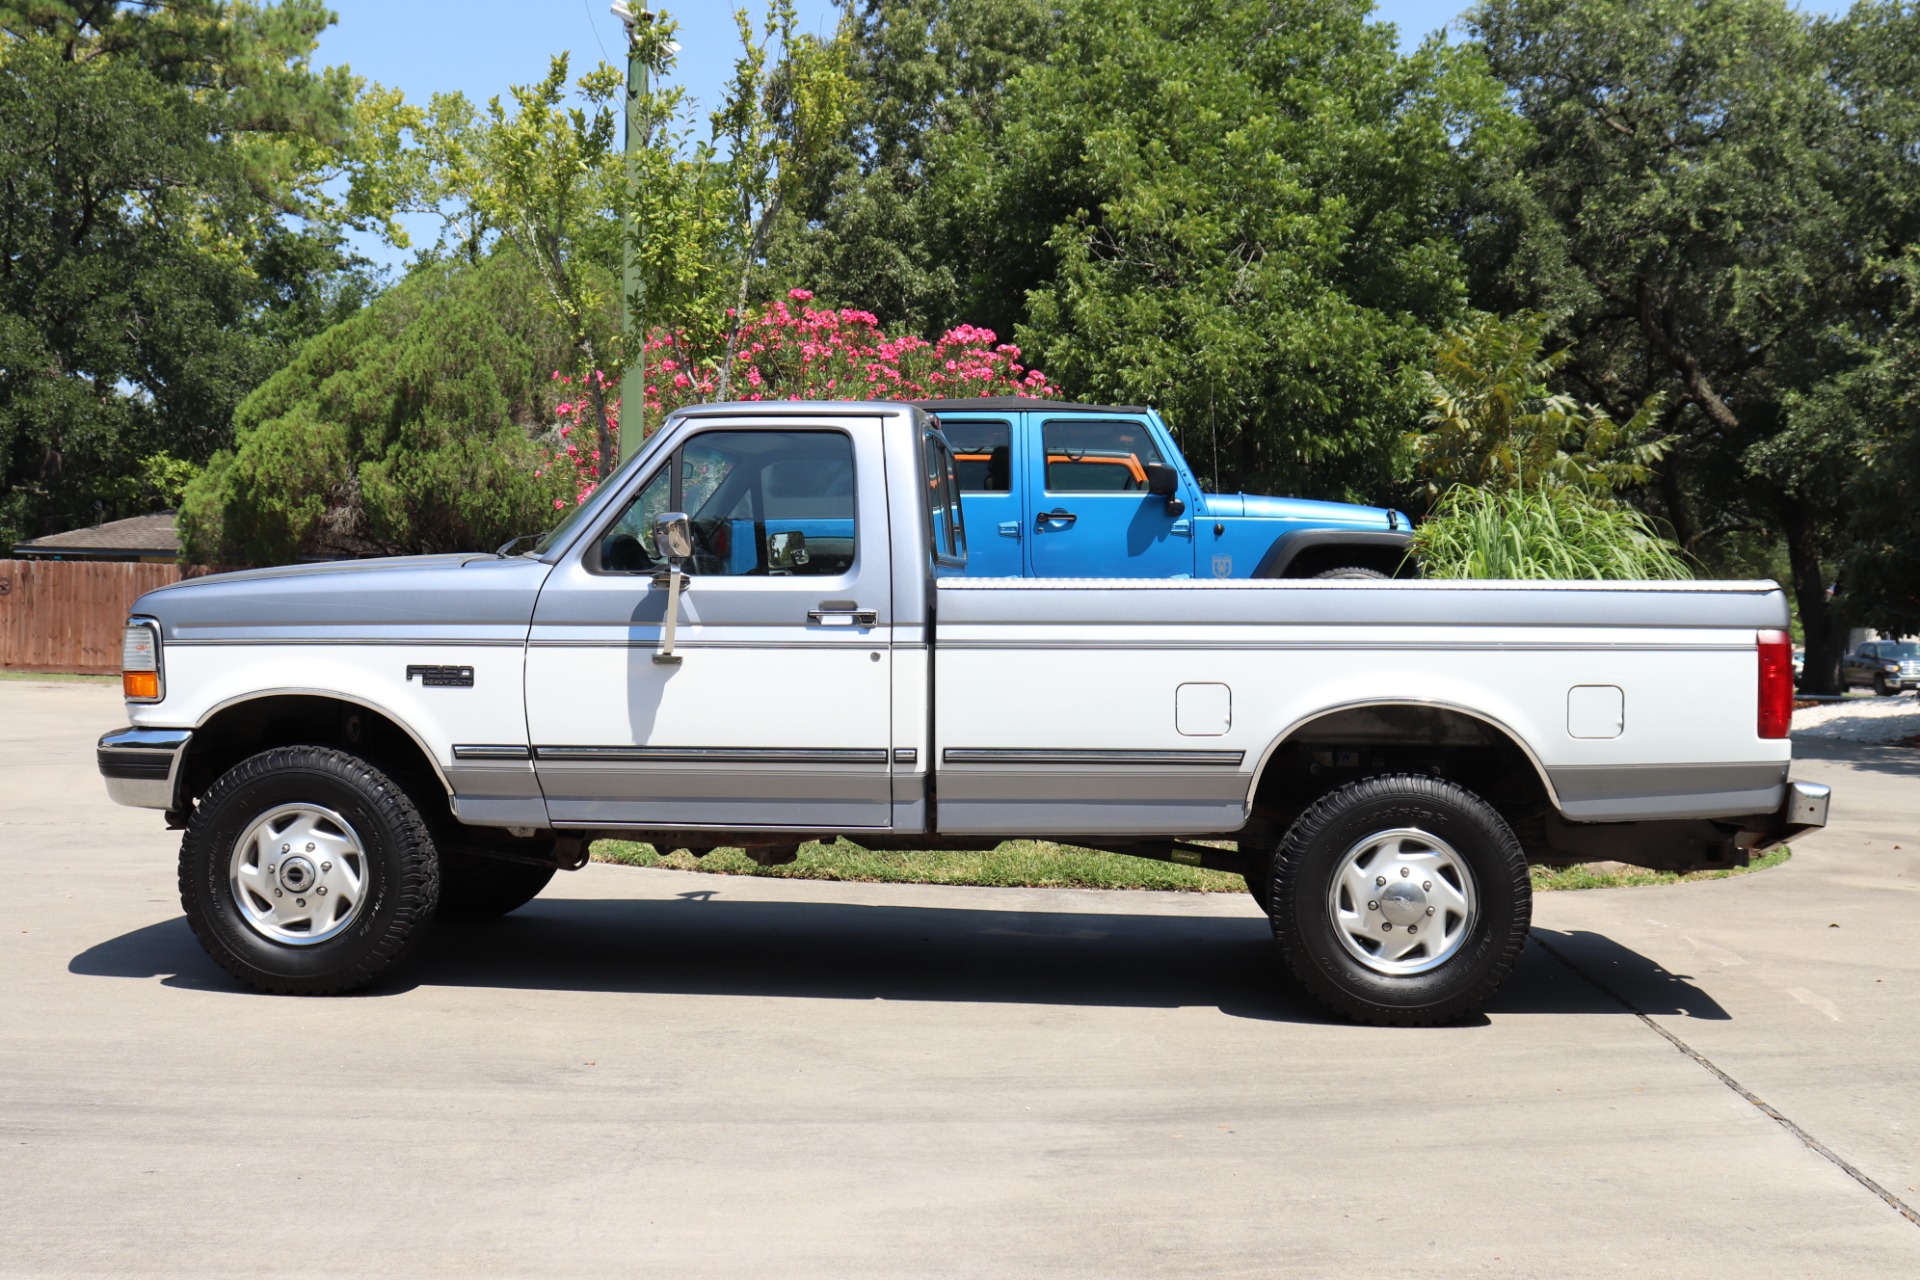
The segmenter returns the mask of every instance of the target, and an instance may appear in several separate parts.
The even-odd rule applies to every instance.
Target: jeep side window
[[[1147,488],[1145,465],[1164,461],[1144,422],[1125,420],[1053,420],[1043,424],[1043,446],[1045,454],[1045,488],[1048,493],[1106,493],[1145,492]]]
[[[1011,425],[1002,421],[950,421],[943,418],[940,426],[953,448],[956,475],[961,493],[983,492],[1004,493],[1011,491]]]

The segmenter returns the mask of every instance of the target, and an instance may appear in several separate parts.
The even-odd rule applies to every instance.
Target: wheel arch
[[[363,755],[423,784],[430,779],[449,799],[455,794],[446,774],[420,735],[391,710],[370,700],[323,689],[278,688],[236,696],[211,707],[195,727],[177,782],[176,804],[183,808],[241,759],[276,746],[302,744],[334,747]]]
[[[1410,532],[1394,530],[1333,528],[1310,528],[1284,533],[1276,537],[1255,568],[1253,578],[1309,578],[1328,569],[1350,565],[1375,569],[1391,577],[1409,576],[1412,570],[1406,559],[1411,540]]]
[[[1282,772],[1281,763],[1289,749],[1314,744],[1368,744],[1400,750],[1437,750],[1444,754],[1469,747],[1490,747],[1517,774],[1523,792],[1537,791],[1537,798],[1558,812],[1561,802],[1548,769],[1522,735],[1493,715],[1445,700],[1390,696],[1350,700],[1317,709],[1293,721],[1269,743],[1262,753],[1249,786],[1248,805],[1256,813],[1274,796]]]

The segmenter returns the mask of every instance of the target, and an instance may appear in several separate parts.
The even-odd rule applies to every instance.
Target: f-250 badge
[[[424,687],[456,687],[469,688],[474,686],[474,668],[470,666],[436,665],[409,665],[406,670],[406,677],[409,681],[418,677]]]

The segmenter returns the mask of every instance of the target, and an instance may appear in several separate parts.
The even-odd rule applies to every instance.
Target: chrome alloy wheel
[[[1328,907],[1335,934],[1348,953],[1367,968],[1386,976],[1407,976],[1428,972],[1449,960],[1463,945],[1476,918],[1476,894],[1472,871],[1452,847],[1430,833],[1410,828],[1377,832],[1358,842],[1345,854],[1329,888]]]
[[[236,842],[230,858],[230,890],[243,919],[258,935],[277,943],[299,946],[321,943],[344,932],[361,913],[368,869],[361,838],[339,813],[315,805],[296,803],[277,806],[253,819]]]

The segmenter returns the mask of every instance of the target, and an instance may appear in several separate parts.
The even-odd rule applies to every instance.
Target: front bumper
[[[180,807],[174,801],[181,768],[192,733],[183,729],[126,728],[103,736],[97,744],[96,759],[110,797],[119,804],[135,807],[170,810]]]
[[[1827,823],[1832,789],[1825,784],[1800,781],[1787,783],[1785,799],[1779,811],[1761,824],[1743,831],[1739,843],[1752,852],[1759,853],[1777,847],[1806,832],[1823,828]]]

